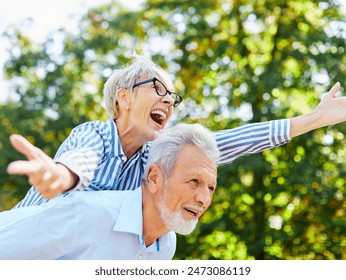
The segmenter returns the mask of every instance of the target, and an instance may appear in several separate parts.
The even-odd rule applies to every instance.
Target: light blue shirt
[[[54,158],[56,162],[62,163],[79,176],[79,184],[73,189],[90,191],[99,190],[133,190],[137,188],[141,185],[141,179],[148,156],[151,142],[147,142],[136,154],[129,159],[127,159],[122,149],[116,126],[114,120],[108,120],[107,122],[97,121],[84,123],[73,129],[69,137],[63,142]],[[244,125],[238,128],[218,131],[213,133],[219,149],[221,157],[218,164],[227,164],[244,155],[258,153],[266,149],[275,147],[286,143],[290,141],[290,120],[287,119],[265,122]],[[33,185],[23,200],[18,203],[14,208],[41,204],[47,201],[41,195]]]
[[[41,260],[50,259],[110,259],[120,259],[124,260],[137,259],[173,259],[176,247],[176,236],[174,232],[168,232],[147,248],[143,242],[142,203],[142,189],[138,188],[133,191],[72,192],[68,197],[57,197],[44,204],[36,206],[19,208],[0,213],[0,259],[12,260],[17,259],[37,259]]]

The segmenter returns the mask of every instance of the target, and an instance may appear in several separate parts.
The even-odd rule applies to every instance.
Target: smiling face
[[[168,94],[164,96],[159,96],[156,92],[155,86],[153,82],[149,82],[144,84],[137,86],[130,95],[127,110],[124,110],[123,119],[126,123],[126,127],[131,127],[135,131],[139,138],[143,139],[143,141],[149,141],[156,138],[156,133],[166,126],[173,112],[173,98]],[[165,85],[167,89],[173,91],[173,84],[168,75],[163,72],[155,76]],[[143,81],[154,77],[142,77],[139,82]]]
[[[166,179],[161,195],[161,200],[158,207],[161,212],[161,218],[168,230],[174,231],[180,234],[187,234],[193,231],[200,217],[210,205],[216,187],[217,169],[215,162],[209,158],[199,149],[191,145],[186,145],[179,153],[175,166],[171,172],[172,175]]]

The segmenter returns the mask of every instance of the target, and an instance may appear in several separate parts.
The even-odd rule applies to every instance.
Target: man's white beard
[[[198,222],[198,219],[194,219],[188,220],[184,218],[182,213],[182,209],[181,208],[178,212],[174,212],[169,209],[166,205],[165,200],[166,202],[166,185],[164,189],[164,190],[159,207],[160,207],[160,214],[164,224],[171,231],[173,231],[179,234],[186,235],[192,232],[195,228]]]

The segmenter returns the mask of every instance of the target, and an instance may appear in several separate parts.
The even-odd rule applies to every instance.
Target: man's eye
[[[216,187],[210,186],[209,189],[211,192],[214,192],[215,188]]]
[[[198,179],[191,179],[189,182],[196,185],[200,182],[199,181]]]

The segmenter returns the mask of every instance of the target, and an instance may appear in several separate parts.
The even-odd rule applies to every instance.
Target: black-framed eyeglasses
[[[153,84],[157,94],[160,96],[164,96],[168,94],[171,96],[174,102],[173,101],[173,106],[176,107],[182,102],[182,97],[176,93],[168,90],[164,84],[159,80],[155,77],[154,78],[142,81],[134,84],[133,87],[134,88],[141,85],[148,83],[153,82]]]

